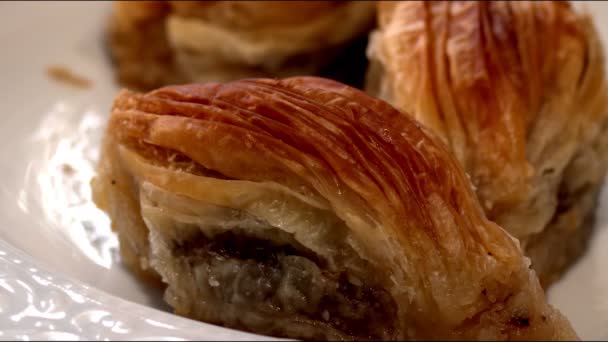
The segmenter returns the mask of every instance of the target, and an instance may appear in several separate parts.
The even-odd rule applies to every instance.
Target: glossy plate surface
[[[98,153],[98,146],[113,97],[118,89],[112,78],[111,68],[103,46],[103,30],[109,7],[107,2],[0,2],[0,203],[0,339],[140,339],[252,340],[258,336],[185,319],[171,314],[161,300],[161,292],[143,286],[120,265],[115,236],[110,231],[108,218],[91,203],[89,183]],[[597,229],[589,252],[549,293],[550,301],[569,317],[581,337],[586,340],[608,340],[608,268],[604,263],[608,255],[608,192],[604,191],[598,213]],[[48,73],[49,68],[68,71],[90,81],[89,87],[76,87],[54,80]],[[597,24],[604,37],[608,37],[608,4],[599,2],[586,4],[597,18]]]

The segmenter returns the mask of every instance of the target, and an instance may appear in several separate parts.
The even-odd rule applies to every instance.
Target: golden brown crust
[[[286,26],[306,24],[306,22],[313,20],[340,6],[345,6],[347,2],[331,1],[305,1],[292,1],[288,3],[276,1],[188,1],[170,2],[169,4],[176,14],[185,17],[196,17],[210,22],[216,25],[242,30],[279,29]],[[296,13],[298,15],[290,15]]]
[[[175,67],[175,59],[172,54],[164,25],[164,19],[170,10],[164,1],[114,1],[106,38],[110,54],[115,64],[115,72],[116,78],[119,83],[135,89],[149,89],[158,85],[178,83],[184,80],[184,76]]]
[[[461,168],[442,143],[414,121],[384,102],[337,82],[313,77],[301,77],[281,80],[247,80],[221,84],[203,84],[165,87],[143,95],[127,91],[120,92],[113,106],[104,153],[110,162],[100,164],[100,175],[96,182],[97,192],[115,185],[124,192],[138,193],[128,183],[109,184],[112,174],[121,168],[129,170],[118,149],[125,148],[162,166],[164,154],[157,151],[173,151],[185,156],[200,167],[218,172],[229,179],[278,184],[325,205],[344,223],[360,257],[370,262],[370,278],[383,279],[383,285],[397,305],[396,325],[388,339],[576,339],[575,334],[567,321],[547,304],[536,276],[530,271],[517,242],[499,227],[486,219]],[[191,194],[193,185],[186,187],[166,178],[127,171],[126,175],[182,195]],[[117,211],[109,213],[116,220]]]
[[[565,212],[575,216],[570,232],[576,232],[595,205],[586,205],[582,208],[565,208],[567,202],[585,192],[594,200],[606,168],[605,144],[600,140],[608,114],[602,49],[589,17],[576,13],[567,2],[537,1],[476,2],[456,1],[413,2],[384,2],[379,5],[379,30],[374,33],[369,52],[374,65],[370,70],[369,90],[408,112],[441,136],[448,143],[476,186],[478,196],[489,218],[503,226],[526,246],[527,240],[549,229],[564,232],[556,223]],[[532,255],[553,255],[553,257],[533,258],[533,263],[543,278],[555,278],[554,272],[564,267],[549,264],[562,258],[560,248],[551,252],[552,244],[564,245],[573,242],[571,257],[580,255],[579,240],[566,233],[548,232],[545,236],[563,237],[561,241],[552,240],[541,248],[550,250]],[[579,159],[585,159],[586,166],[572,166]],[[586,179],[575,186],[568,186],[580,178]],[[580,228],[580,236],[586,236],[585,229]],[[600,159],[592,160],[584,155],[592,155]],[[566,171],[575,168],[576,172]]]
[[[338,58],[343,59],[339,69],[355,68],[349,60],[365,59],[363,46],[357,50],[357,41],[366,35],[374,23],[375,3],[367,1],[181,1],[177,2],[157,1],[117,1],[114,5],[108,32],[109,48],[116,65],[116,71],[120,82],[136,89],[150,89],[169,84],[208,81],[220,81],[252,77],[281,77],[296,75],[328,73],[325,68]],[[347,47],[353,49],[349,56],[340,56],[340,52]],[[363,65],[357,72],[362,73]],[[334,24],[339,20],[341,25]]]

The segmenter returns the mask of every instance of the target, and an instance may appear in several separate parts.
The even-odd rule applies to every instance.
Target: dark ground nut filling
[[[226,232],[216,235],[211,239],[202,234],[174,247],[173,255],[178,258],[184,258],[193,272],[199,287],[211,289],[200,293],[208,293],[220,302],[235,305],[246,311],[256,311],[262,314],[299,316],[304,321],[315,321],[322,325],[326,324],[356,339],[380,339],[391,332],[396,313],[396,306],[387,291],[364,284],[356,280],[351,280],[345,271],[339,273],[326,271],[325,261],[321,260],[312,252],[301,246],[286,244],[279,245],[271,241],[232,232]]]

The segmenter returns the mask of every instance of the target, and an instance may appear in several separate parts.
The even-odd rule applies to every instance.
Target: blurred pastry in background
[[[368,34],[375,22],[375,3],[371,1],[130,1],[116,1],[113,5],[107,38],[119,82],[132,88],[149,89],[164,85],[184,82],[221,81],[253,77],[279,77],[315,74],[338,79],[355,85],[362,84],[367,64],[365,53]]]
[[[471,177],[487,215],[519,239],[544,284],[552,283],[584,250],[592,227],[597,195],[604,178],[607,162],[608,134],[607,128],[608,106],[602,47],[589,16],[579,13],[567,2],[496,2],[435,1],[431,2],[381,2],[378,9],[379,28],[372,35],[368,49],[371,65],[367,79],[367,91],[384,99],[413,116],[443,138]]]

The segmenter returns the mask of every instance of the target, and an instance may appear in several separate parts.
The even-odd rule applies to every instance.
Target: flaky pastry
[[[444,144],[413,120],[386,103],[340,83],[322,78],[299,77],[280,80],[264,79],[165,87],[145,94],[124,90],[118,95],[112,109],[94,187],[95,202],[109,214],[120,237],[121,247],[133,267],[159,273],[167,287],[165,299],[179,314],[209,322],[269,335],[310,339],[364,339],[387,340],[418,339],[512,339],[571,340],[577,338],[568,321],[545,301],[544,293],[517,241],[486,217],[463,170]]]
[[[347,74],[356,69],[361,76],[365,73],[365,39],[374,22],[375,4],[371,1],[115,1],[110,21],[108,39],[111,53],[116,64],[116,72],[121,83],[140,89],[150,89],[160,86],[184,82],[221,81],[249,77],[301,75],[327,73],[332,76],[355,80],[359,78]]]
[[[591,231],[597,195],[603,181],[607,163],[608,133],[607,129],[608,107],[602,47],[589,17],[574,10],[569,3],[561,1],[502,1],[498,2],[440,1],[380,2],[378,12],[379,28],[372,35],[368,53],[372,61],[368,76],[367,90],[410,114],[444,139],[470,176],[487,215],[519,239],[544,284],[552,283],[583,251]]]

